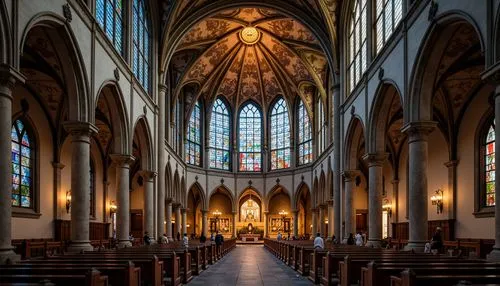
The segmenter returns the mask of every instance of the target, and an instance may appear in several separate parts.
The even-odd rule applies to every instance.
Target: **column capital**
[[[172,198],[166,198],[165,200],[166,204],[172,204],[173,200]]]
[[[93,124],[88,122],[74,121],[67,121],[63,123],[63,126],[66,131],[72,135],[85,135],[90,137],[93,133],[98,133],[98,128]]]
[[[409,143],[416,141],[420,141],[427,140],[427,136],[436,128],[437,124],[437,122],[433,121],[421,121],[417,122],[411,122],[406,124],[401,128],[401,132],[406,133],[409,137]]]
[[[5,86],[11,90],[13,89],[16,83],[24,83],[26,79],[26,77],[16,69],[9,65],[1,64],[0,67],[0,86]]]
[[[161,83],[159,84],[158,85],[158,89],[160,93],[164,92],[165,94],[166,92],[168,88],[169,87],[165,84]]]
[[[110,157],[113,163],[117,164],[118,165],[130,164],[134,162],[135,161],[135,157],[131,155],[121,154],[111,154]]]
[[[385,161],[388,157],[388,153],[366,153],[362,158],[368,165],[368,167],[377,166],[382,166]]]
[[[327,206],[330,206],[328,207],[333,206],[334,202],[334,200],[332,199],[328,200],[327,201]]]
[[[344,177],[344,180],[345,182],[349,182],[355,179],[360,173],[360,171],[358,170],[345,170],[340,174]]]
[[[201,210],[202,215],[208,215],[209,211],[210,210]]]
[[[181,213],[183,214],[185,213],[190,209],[186,208],[181,208]]]
[[[153,171],[143,170],[142,170],[138,173],[147,181],[152,181],[157,175],[157,173]]]
[[[445,166],[449,168],[456,167],[458,165],[459,161],[460,160],[452,160],[443,164],[445,165]]]

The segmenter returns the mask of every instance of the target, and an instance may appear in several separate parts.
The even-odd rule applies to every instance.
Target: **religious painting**
[[[260,221],[260,208],[257,202],[255,202],[251,197],[241,205],[240,210],[240,217],[242,222],[256,222]]]

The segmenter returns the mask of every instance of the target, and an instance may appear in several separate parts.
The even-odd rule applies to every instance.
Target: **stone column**
[[[341,208],[342,208],[341,195],[340,173],[341,143],[342,138],[341,135],[341,126],[340,105],[341,99],[340,86],[339,84],[335,84],[332,89],[333,105],[333,144],[334,144],[332,169],[333,173],[333,193],[334,229],[334,233],[340,240],[341,234],[342,221]]]
[[[68,248],[68,252],[76,252],[93,250],[89,240],[89,226],[90,204],[89,189],[90,191],[90,140],[92,133],[97,132],[97,128],[92,124],[84,122],[65,122],[64,127],[71,136],[72,157],[71,162],[71,242]]]
[[[424,246],[428,239],[428,192],[427,179],[428,157],[428,135],[437,127],[435,122],[428,121],[426,122],[415,122],[405,125],[401,130],[408,134],[409,156],[409,211],[409,239],[408,244],[405,248],[409,250],[413,249],[417,251],[423,251]]]
[[[298,220],[299,212],[298,210],[294,210],[293,212],[292,210],[293,216],[293,236],[298,237],[298,230],[299,224]]]
[[[206,236],[204,237],[208,237],[207,229],[208,223],[208,211],[206,210],[202,210],[202,234]]]
[[[372,247],[381,247],[382,231],[382,200],[383,178],[383,164],[387,158],[387,154],[383,153],[369,153],[362,158],[368,163],[369,173],[369,180],[368,184],[369,188],[369,217],[368,221],[369,229],[369,236],[367,246]]]
[[[232,234],[233,238],[237,238],[236,220],[237,218],[237,212],[233,212],[232,215],[233,213],[232,226]]]
[[[171,199],[167,199],[166,202],[166,214],[164,224],[165,224],[166,232],[167,236],[169,240],[172,240],[173,237],[172,232],[172,201]]]
[[[317,213],[318,209],[317,208],[313,208],[312,210],[311,208],[312,216],[312,232],[311,237],[313,238],[315,237],[317,232],[318,232],[318,224]]]
[[[447,205],[444,209],[448,211],[448,219],[456,219],[456,203],[457,185],[456,181],[457,177],[457,167],[460,160],[453,160],[444,164],[448,169],[448,186],[447,190],[448,190],[446,199]]]
[[[328,219],[327,232],[327,237],[329,237],[331,239],[334,234],[337,235],[334,232],[335,221],[334,220],[334,210],[333,205],[334,203],[332,199],[331,199],[327,201],[327,215]]]
[[[110,156],[116,166],[117,209],[117,238],[119,243],[119,247],[128,247],[132,245],[129,239],[130,227],[130,188],[129,184],[130,180],[130,164],[135,160],[134,157],[129,155],[114,154]]]
[[[144,186],[144,230],[148,232],[151,238],[155,238],[154,227],[154,212],[153,208],[154,200],[154,193],[153,195],[154,187],[154,177],[156,177],[156,173],[149,171],[143,171],[140,173],[143,178]],[[162,221],[162,229],[164,229],[164,225]]]
[[[495,244],[492,251],[486,258],[490,261],[500,261],[500,195],[496,195],[495,198]],[[495,93],[495,121],[500,123],[500,86],[497,86]],[[500,124],[495,124],[495,142],[500,142]],[[500,144],[495,144],[495,162],[500,162]],[[500,180],[495,180],[495,190],[500,190]],[[496,178],[500,178],[500,168],[495,168],[495,174]]]
[[[62,213],[64,210],[63,202],[57,199],[60,195],[62,197],[61,181],[62,181],[61,177],[62,170],[65,166],[66,165],[59,163],[61,162],[52,162],[52,166],[54,167],[54,202],[58,202],[54,205],[54,216],[56,219],[60,219],[63,217]]]
[[[263,211],[264,227],[264,237],[268,237],[268,213],[270,212],[266,211]]]
[[[14,252],[11,242],[12,204],[12,184],[11,139],[12,117],[12,92],[17,81],[24,82],[23,76],[19,73],[8,66],[2,65],[0,68],[0,139],[0,160],[4,160],[0,162],[0,264],[3,264],[18,261],[21,257]]]
[[[393,196],[394,204],[393,202],[394,208],[392,211],[392,221],[393,223],[397,223],[399,220],[399,180],[397,179],[395,179],[391,181],[393,188]],[[393,237],[394,236],[394,232],[390,235]]]
[[[322,237],[325,237],[325,221],[324,217],[325,207],[324,205],[320,205],[319,208],[318,212],[319,212],[318,218],[319,224],[318,222],[319,230],[319,231]]]
[[[179,204],[175,209],[175,223],[176,225],[175,229],[177,231],[173,234],[177,239],[177,233],[180,233],[182,238],[182,230],[181,219],[182,221],[181,214],[181,208]]]
[[[182,235],[187,234],[187,209],[183,208],[181,209],[182,221],[182,229],[181,236],[184,236]]]
[[[159,110],[158,117],[158,158],[157,167],[158,165],[159,178],[157,182],[157,237],[161,237],[165,232],[165,228],[169,225],[165,223],[165,194],[166,190],[165,181],[165,168],[166,164],[165,159],[165,133],[166,127],[165,122],[167,115],[165,111],[165,99],[167,95],[167,86],[163,84],[159,84],[158,97],[158,106]],[[168,235],[168,228],[167,233]]]
[[[357,172],[353,170],[348,170],[343,172],[345,187],[345,229],[344,238],[343,242],[346,243],[350,233],[355,234],[355,212],[353,206],[354,184],[356,183],[354,182]]]

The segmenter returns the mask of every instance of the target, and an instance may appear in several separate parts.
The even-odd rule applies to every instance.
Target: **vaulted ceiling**
[[[312,113],[312,104],[315,93],[325,96],[328,73],[328,65],[327,60],[312,32],[298,21],[272,10],[253,8],[227,10],[202,20],[184,35],[171,62],[172,79],[176,88],[176,95],[184,96],[186,105],[186,115],[196,100],[202,98],[210,104],[217,96],[224,96],[234,109],[249,100],[253,100],[265,108],[278,96],[284,96],[290,104],[294,103],[296,96],[300,96],[306,104],[308,111]]]

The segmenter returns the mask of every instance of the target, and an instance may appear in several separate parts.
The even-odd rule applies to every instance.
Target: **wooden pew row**
[[[433,286],[441,286],[464,285],[479,285],[479,284],[492,286],[496,285],[498,286],[500,281],[500,275],[496,274],[487,275],[481,274],[454,274],[450,275],[442,274],[436,274],[436,271],[431,272],[434,274],[417,274],[411,269],[402,271],[400,276],[391,276],[391,286],[416,286],[420,285]]]
[[[37,274],[4,274],[3,271],[0,275],[0,285],[24,285],[31,284],[42,285],[46,284],[51,285],[89,286],[108,286],[108,277],[102,275],[99,271],[92,269],[81,274],[77,275],[55,273]]]

